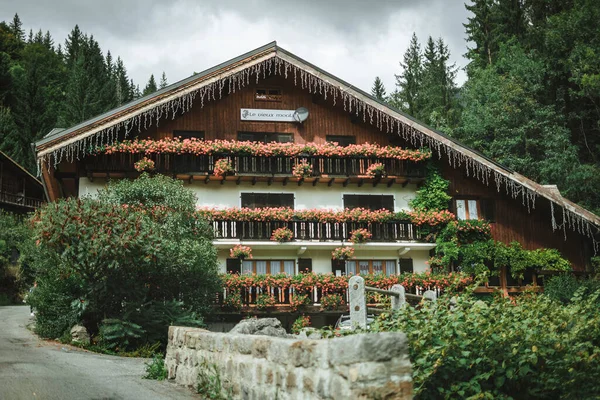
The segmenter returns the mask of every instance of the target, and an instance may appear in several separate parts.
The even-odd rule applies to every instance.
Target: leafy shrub
[[[418,210],[440,211],[448,209],[448,205],[451,198],[448,194],[449,181],[444,179],[434,164],[430,162],[427,167],[427,174],[424,184],[416,191],[416,197],[408,203],[413,209]]]
[[[311,300],[307,294],[296,294],[298,293],[291,295],[290,302],[290,307],[292,311],[296,311],[301,308],[309,304]]]
[[[577,291],[581,290],[580,296],[592,295],[596,291],[600,289],[600,281],[593,279],[579,279],[569,274],[562,274],[554,276],[545,279],[544,286],[544,294],[554,300],[564,303],[569,303]]]
[[[21,293],[33,285],[33,280],[30,273],[26,273],[27,265],[23,261],[21,255],[25,247],[29,244],[31,236],[31,231],[21,216],[0,210],[0,292],[6,304],[14,303],[18,301]]]
[[[28,257],[35,271],[38,284],[30,302],[38,311],[37,330],[43,337],[57,337],[76,322],[80,322],[92,333],[97,332],[103,320],[118,320],[140,326],[140,332],[129,325],[133,335],[113,336],[120,348],[166,340],[167,325],[178,321],[198,325],[201,321],[201,316],[209,311],[220,282],[217,271],[216,251],[212,245],[210,229],[207,223],[196,218],[194,196],[174,180],[160,176],[151,177],[143,173],[138,181],[121,181],[111,185],[99,195],[100,199],[61,200],[41,208],[32,220],[35,243]]]
[[[221,379],[220,372],[216,364],[203,360],[199,366],[197,392],[207,399],[214,400],[225,400],[231,396],[223,395],[225,391]]]
[[[420,308],[406,307],[393,314],[384,314],[371,326],[374,331],[401,331],[407,334],[413,371],[415,395],[416,399],[445,398],[509,398],[580,399],[595,398],[600,390],[600,318],[597,307],[600,290],[585,298],[577,293],[569,305],[562,305],[546,296],[527,294],[513,300],[497,297],[485,302],[466,296],[459,297],[451,309],[450,299],[444,296],[436,302],[426,302]]]
[[[127,321],[116,319],[104,319],[99,328],[99,332],[102,344],[106,345],[107,348],[116,350],[128,348],[137,341],[145,334],[145,330],[140,325]]]
[[[241,310],[243,305],[242,302],[241,296],[240,292],[234,293],[233,292],[228,294],[228,296],[224,299],[223,303],[223,307],[227,310],[233,311],[237,311]]]
[[[160,354],[155,354],[150,362],[145,363],[146,367],[145,369],[146,375],[143,376],[143,379],[148,379],[157,380],[161,381],[166,379],[168,376],[168,372],[165,363],[164,357]]]

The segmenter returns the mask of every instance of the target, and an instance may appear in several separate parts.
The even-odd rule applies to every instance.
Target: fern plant
[[[146,331],[139,325],[129,321],[117,319],[105,319],[100,326],[99,331],[101,337],[101,341],[107,348],[117,350],[123,350],[133,346],[145,333]]]

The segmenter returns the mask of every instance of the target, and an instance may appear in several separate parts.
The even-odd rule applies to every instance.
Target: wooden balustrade
[[[333,292],[324,293],[320,287],[314,286],[308,290],[299,291],[293,286],[289,287],[249,286],[247,287],[243,286],[238,290],[225,287],[222,293],[218,297],[218,304],[222,305],[229,296],[235,296],[239,295],[243,306],[254,306],[258,298],[261,294],[267,294],[273,298],[276,306],[289,306],[292,296],[297,295],[308,295],[309,299],[307,306],[319,306],[321,302],[322,297]],[[412,288],[406,288],[406,294],[413,295],[422,296],[425,291],[429,290],[433,290],[438,298],[444,291],[438,288],[418,287]],[[341,295],[347,305],[349,301],[349,297],[348,288],[334,291]],[[390,291],[391,287],[385,289]]]
[[[19,194],[11,193],[4,191],[0,191],[0,203],[4,203],[35,209],[39,208],[43,203],[43,201],[39,199],[25,196]]]
[[[326,241],[349,241],[353,230],[365,228],[373,235],[369,241],[382,242],[407,241],[420,240],[421,235],[418,227],[407,221],[395,221],[368,223],[342,222],[294,221],[242,221],[214,220],[213,227],[216,239],[263,240],[270,240],[274,230],[285,227],[293,232],[295,240]]]
[[[295,159],[304,161],[312,166],[312,177],[329,176],[362,176],[367,174],[367,170],[372,164],[381,163],[385,166],[387,175],[400,177],[421,178],[425,177],[425,164],[421,163],[391,158],[303,156],[299,157],[275,156],[271,157],[244,155],[231,155],[153,154],[146,156],[155,162],[155,170],[160,173],[195,174],[212,174],[215,162],[222,158],[229,158],[236,174],[241,175],[292,175]],[[117,153],[115,154],[104,154],[87,157],[85,163],[88,172],[135,172],[134,163],[147,155],[141,154]]]

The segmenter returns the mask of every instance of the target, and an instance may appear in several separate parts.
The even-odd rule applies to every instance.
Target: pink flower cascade
[[[355,252],[354,248],[345,246],[347,247],[339,247],[335,249],[332,253],[332,258],[335,260],[345,260],[350,259],[354,257],[354,252]]]
[[[154,170],[155,166],[155,165],[154,161],[146,157],[145,157],[133,164],[136,171],[141,172],[146,171],[150,171]]]
[[[224,158],[219,160],[215,162],[214,171],[214,175],[216,176],[220,176],[224,177],[228,173],[235,171],[234,170],[229,159]]]
[[[263,143],[244,141],[212,140],[214,141],[195,139],[168,138],[159,140],[126,140],[112,145],[98,146],[95,151],[98,154],[130,153],[135,154],[180,154],[209,155],[230,154],[263,156],[267,157],[274,156],[285,156],[294,157],[302,155],[309,155],[331,157],[363,157],[392,158],[401,160],[422,161],[429,159],[431,155],[430,150],[413,150],[390,146],[381,146],[370,143],[350,145],[344,148],[333,143],[318,144],[314,143],[301,144],[291,143]]]
[[[455,215],[446,210],[437,212],[412,211],[408,212],[394,213],[385,209],[379,210],[371,210],[360,208],[339,210],[319,209],[296,210],[289,208],[283,207],[279,208],[264,208],[260,209],[242,208],[228,208],[222,209],[202,208],[197,211],[198,217],[210,220],[241,221],[255,222],[270,221],[281,221],[285,222],[294,220],[336,223],[350,222],[363,223],[376,223],[397,220],[409,220],[417,225],[428,225],[433,226],[455,220]]]
[[[379,176],[383,176],[386,174],[385,167],[382,163],[375,163],[371,165],[370,165],[366,171],[367,175],[374,178]]]

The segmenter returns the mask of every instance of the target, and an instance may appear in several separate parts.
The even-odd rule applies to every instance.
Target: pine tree
[[[495,29],[492,12],[494,0],[473,0],[471,5],[465,5],[466,9],[474,15],[468,18],[468,23],[464,24],[467,35],[467,41],[474,43],[474,47],[468,47],[466,57],[471,61],[467,70],[469,72],[476,67],[482,68],[493,63],[493,55],[497,50],[497,45],[493,35]]]
[[[422,58],[421,49],[416,34],[413,33],[409,47],[405,53],[403,60],[400,64],[403,69],[401,75],[395,75],[396,79],[397,91],[393,99],[394,105],[411,115],[417,115],[421,107],[419,96],[422,78]]]
[[[159,89],[162,89],[169,85],[167,79],[166,74],[163,70],[159,86]]]
[[[371,90],[371,95],[381,101],[386,101],[386,90],[383,83],[379,77],[377,76],[375,79],[373,86]]]
[[[77,25],[76,24],[65,41],[64,51],[65,61],[68,69],[72,68],[77,59],[80,54],[80,49],[85,41],[86,39]]]
[[[25,38],[25,33],[22,27],[22,23],[18,14],[15,14],[12,21],[9,26],[12,33],[20,42],[24,42]]]
[[[142,96],[144,96],[148,95],[157,91],[157,85],[153,74],[152,74],[147,84],[142,93]]]

